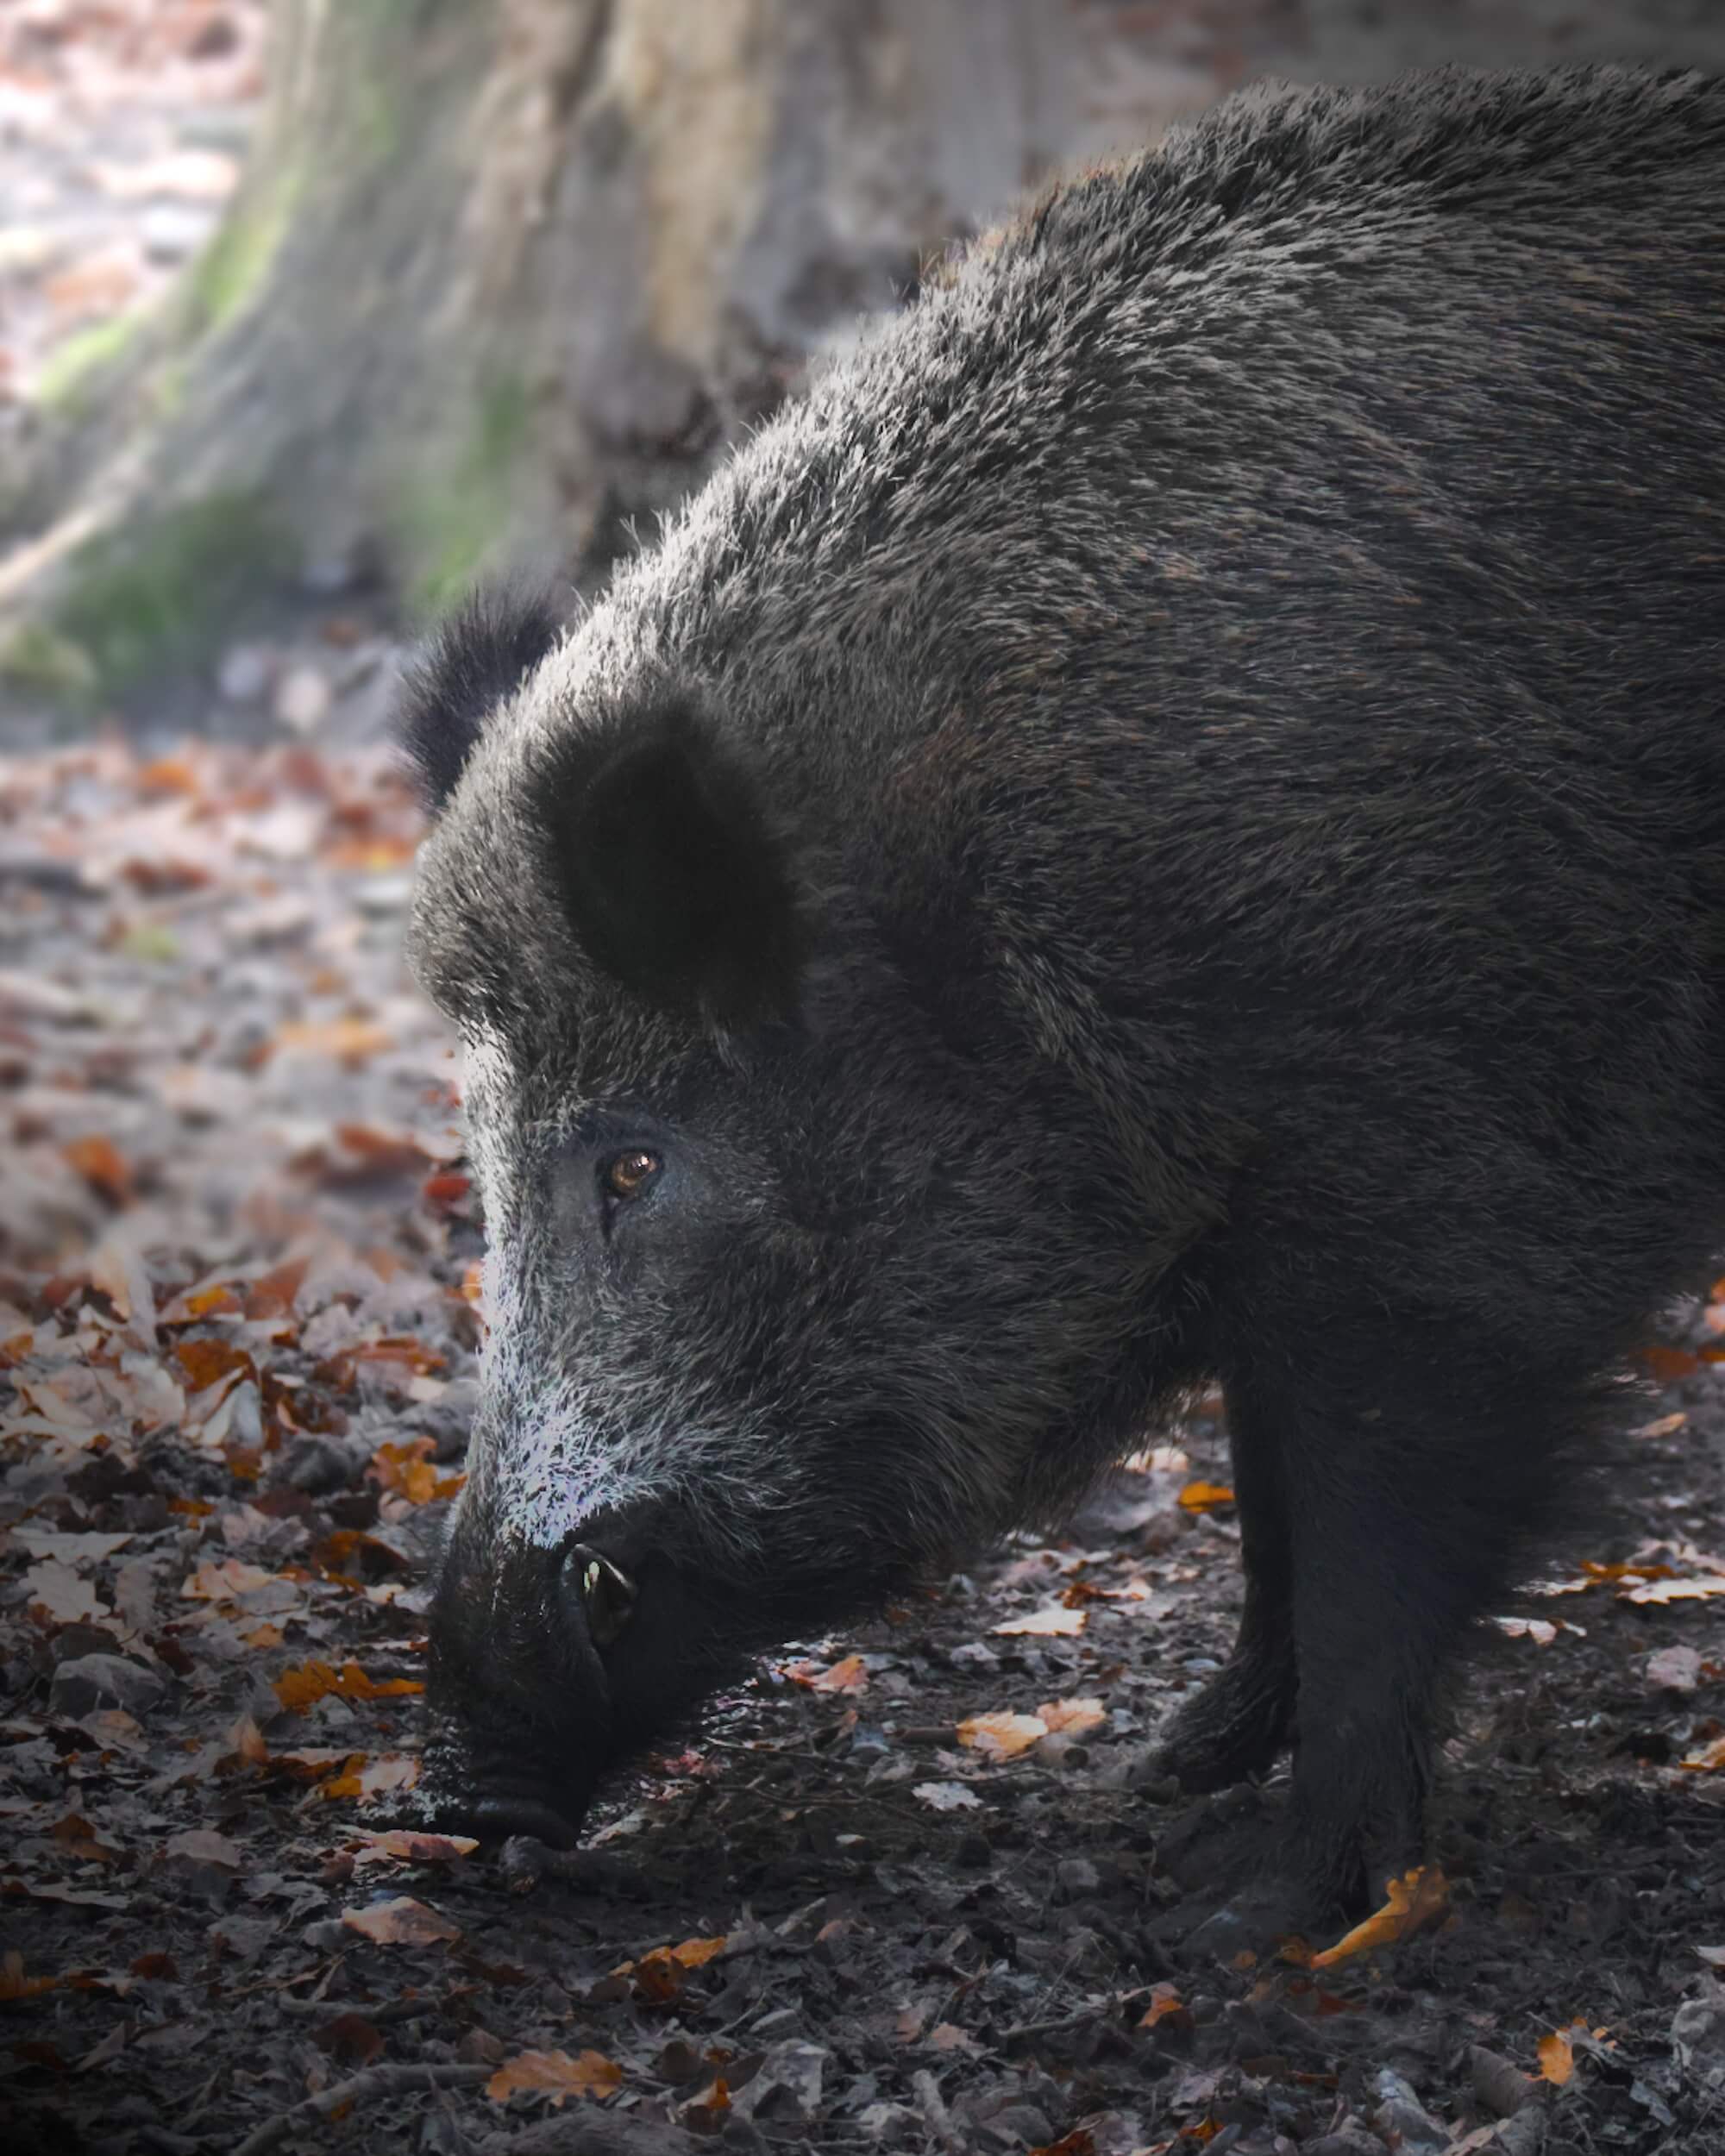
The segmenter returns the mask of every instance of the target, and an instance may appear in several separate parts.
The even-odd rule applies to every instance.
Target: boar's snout
[[[436,1806],[441,1817],[487,1839],[522,1833],[561,1847],[575,1841],[597,1784],[612,1764],[656,1735],[708,1689],[718,1674],[710,1600],[664,1549],[661,1522],[614,1513],[590,1521],[556,1550],[511,1543],[477,1548],[457,1539],[432,1604],[430,1706],[442,1758]]]

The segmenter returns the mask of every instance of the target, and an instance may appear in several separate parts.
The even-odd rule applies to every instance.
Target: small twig
[[[912,2088],[931,2131],[946,2156],[966,2156],[966,2150],[957,2132],[932,2071],[925,2069],[916,2071],[912,2078]]]
[[[438,2063],[431,2064],[390,2064],[369,2067],[269,2119],[239,2144],[234,2156],[263,2156],[295,2131],[379,2097],[439,2088],[475,2086],[491,2079],[497,2068],[485,2065]]]

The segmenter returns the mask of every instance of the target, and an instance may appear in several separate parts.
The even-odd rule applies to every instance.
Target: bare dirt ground
[[[1627,1408],[1610,1521],[1487,1629],[1454,1711],[1421,1927],[1310,1965],[1301,1951],[1220,1961],[1189,1936],[1218,1899],[1227,1850],[1279,1789],[1178,1802],[1134,1770],[1149,1733],[1226,1649],[1239,1594],[1224,1437],[1209,1407],[1162,1432],[1059,1541],[1020,1541],[856,1637],[794,1648],[612,1799],[589,1853],[563,1865],[380,1832],[367,1807],[414,1776],[425,1531],[455,1488],[482,1323],[448,1044],[403,980],[397,950],[417,813],[381,761],[197,747],[150,763],[116,743],[0,766],[0,2143],[9,2152],[662,2151],[785,2142],[827,2150],[1284,2153],[1615,2151],[1692,2156],[1725,2148],[1725,1291],[1674,1316]]]

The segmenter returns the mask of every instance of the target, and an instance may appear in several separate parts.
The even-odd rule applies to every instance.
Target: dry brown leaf
[[[1682,1768],[1694,1771],[1718,1771],[1725,1769],[1725,1735],[1714,1739],[1699,1750],[1685,1756],[1679,1763]]]
[[[1186,1484],[1180,1492],[1178,1501],[1182,1508],[1193,1512],[1204,1512],[1233,1504],[1236,1501],[1233,1488],[1201,1480],[1195,1480]]]
[[[714,1959],[726,1946],[726,1936],[693,1937],[677,1945],[656,1947],[637,1959],[621,1964],[611,1973],[632,1978],[641,1996],[662,2002],[677,1996],[690,1972]]]
[[[111,1139],[100,1133],[91,1133],[68,1142],[60,1148],[62,1159],[97,1192],[116,1205],[129,1201],[134,1184],[133,1171]]]
[[[408,1896],[401,1896],[361,1909],[343,1912],[342,1924],[379,1945],[424,1946],[460,1938],[460,1928],[430,1906]]]
[[[573,2058],[564,2052],[527,2051],[505,2064],[486,2084],[486,2095],[500,2103],[519,2090],[548,2094],[559,2107],[571,2096],[601,2098],[614,2094],[623,2083],[622,2067],[596,2051],[586,2048]]]
[[[1047,1723],[1039,1716],[997,1712],[969,1718],[957,1724],[957,1735],[961,1745],[980,1751],[984,1756],[999,1760],[1009,1760],[1020,1755],[1049,1733]]]
[[[258,1566],[234,1558],[204,1564],[183,1583],[180,1592],[182,1598],[204,1600],[217,1602],[234,1600],[270,1584],[275,1576]]]
[[[475,1838],[463,1835],[446,1835],[408,1830],[396,1829],[361,1833],[354,1856],[356,1866],[389,1861],[423,1863],[452,1861],[466,1858],[480,1846]]]
[[[1573,2041],[1575,2029],[1585,2028],[1585,2024],[1578,2020],[1565,2028],[1555,2030],[1540,2040],[1537,2047],[1540,2075],[1546,2082],[1562,2087],[1570,2081],[1574,2072]]]
[[[1400,1878],[1386,1882],[1386,1903],[1329,1947],[1311,1956],[1308,1965],[1314,1969],[1326,1968],[1364,1952],[1392,1946],[1439,1919],[1447,1908],[1448,1883],[1440,1867],[1428,1865],[1409,1870]]]
[[[1099,1727],[1107,1720],[1107,1711],[1101,1699],[1086,1697],[1057,1700],[1041,1704],[1035,1711],[1051,1733],[1076,1737]]]
[[[298,1713],[329,1694],[351,1701],[423,1693],[423,1681],[395,1677],[380,1682],[368,1677],[356,1662],[349,1659],[338,1669],[330,1664],[313,1659],[287,1670],[273,1681],[273,1687],[284,1710]]]
[[[1142,2028],[1152,2028],[1172,2016],[1184,2016],[1183,2025],[1190,2024],[1191,2017],[1176,1985],[1171,1981],[1163,1980],[1152,1985],[1150,2003],[1137,2026]]]
[[[417,1506],[454,1496],[464,1484],[465,1476],[460,1472],[441,1476],[430,1460],[436,1447],[432,1439],[423,1436],[398,1443],[386,1441],[379,1446],[367,1470],[384,1489]]]
[[[341,1775],[321,1784],[317,1795],[327,1800],[372,1800],[381,1795],[412,1788],[417,1781],[421,1763],[416,1755],[383,1755],[359,1765],[351,1761]]]
[[[782,1676],[807,1689],[832,1693],[860,1693],[867,1689],[869,1681],[866,1663],[862,1654],[852,1654],[829,1666],[812,1661],[800,1661],[782,1666]]]
[[[9,1950],[0,1959],[0,2002],[14,2002],[37,1996],[55,1987],[60,1980],[56,1977],[25,1977],[22,1954],[16,1950]]]

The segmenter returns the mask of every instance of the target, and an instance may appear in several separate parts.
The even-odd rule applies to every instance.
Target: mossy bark
[[[244,591],[297,565],[361,561],[381,571],[413,610],[428,609],[490,567],[590,576],[625,539],[630,521],[674,502],[736,430],[774,404],[820,341],[913,287],[929,258],[1084,142],[1080,10],[1051,9],[1043,0],[279,0],[268,99],[240,192],[214,242],[150,322],[68,358],[18,473],[0,491],[0,657],[107,695],[216,641]]]

